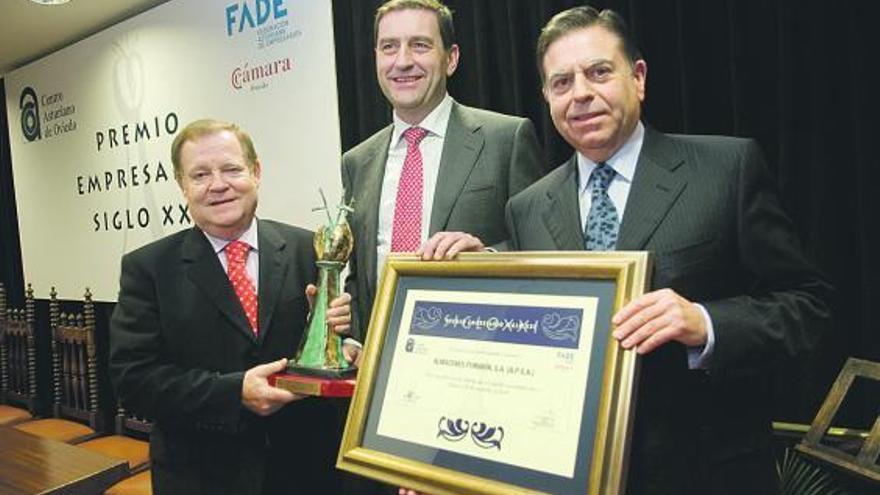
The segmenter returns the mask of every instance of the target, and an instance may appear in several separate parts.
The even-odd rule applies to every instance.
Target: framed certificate
[[[517,253],[468,253],[451,262],[422,262],[413,256],[388,256],[364,348],[365,353],[336,466],[353,473],[432,494],[618,494],[624,491],[638,362],[635,352],[623,350],[611,336],[611,315],[645,290],[649,275],[647,252],[525,252]]]

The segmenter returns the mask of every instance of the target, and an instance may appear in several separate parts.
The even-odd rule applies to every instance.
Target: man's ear
[[[259,160],[255,160],[253,165],[253,169],[252,172],[258,184],[260,184],[259,183],[261,179],[261,165]]]
[[[459,60],[460,54],[459,46],[456,44],[452,44],[447,54],[447,61],[446,76],[451,77],[457,68]]]
[[[645,97],[645,93],[647,73],[647,65],[645,61],[640,59],[633,64],[633,77],[636,85],[637,93],[640,102],[644,102]]]

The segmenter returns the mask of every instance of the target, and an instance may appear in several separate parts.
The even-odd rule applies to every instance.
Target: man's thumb
[[[287,358],[282,358],[278,360],[255,367],[256,374],[259,376],[266,377],[274,373],[277,373],[282,371],[286,368],[287,364]]]

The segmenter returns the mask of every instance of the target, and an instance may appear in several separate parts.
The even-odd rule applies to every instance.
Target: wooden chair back
[[[90,292],[87,287],[84,297],[82,313],[62,313],[54,286],[50,295],[50,321],[52,329],[53,381],[53,416],[61,418],[75,419],[87,423],[93,430],[100,431],[99,396],[98,386],[97,355],[95,341],[95,311]]]
[[[152,429],[152,422],[132,411],[126,410],[122,404],[118,404],[117,413],[115,417],[115,430],[116,434],[147,440],[148,440]]]
[[[34,291],[29,283],[27,287],[24,308],[17,309],[7,308],[7,294],[3,284],[0,284],[0,403],[22,407],[35,416],[38,404],[36,364]]]
[[[105,454],[110,457],[122,458],[127,461],[129,472],[133,474],[148,470],[150,466],[149,445],[149,436],[152,426],[150,422],[144,419],[140,418],[125,410],[120,405],[117,410],[117,414],[115,419],[116,427],[115,434],[92,439],[79,444],[81,448]]]

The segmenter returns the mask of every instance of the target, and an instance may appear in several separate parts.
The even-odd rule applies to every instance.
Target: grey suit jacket
[[[544,170],[542,155],[533,124],[529,120],[465,106],[454,102],[452,107],[442,152],[429,229],[430,235],[439,231],[465,231],[477,236],[488,246],[508,239],[504,224],[504,207],[509,198],[539,178]],[[353,297],[354,319],[353,330],[361,336],[366,334],[376,290],[376,250],[381,190],[393,126],[389,125],[344,154],[342,160],[342,178],[346,201],[354,200],[355,211],[350,219],[355,239],[355,250],[349,264],[350,274],[345,288]]]
[[[774,493],[773,463],[770,454],[770,407],[768,369],[782,358],[798,356],[810,350],[829,323],[828,297],[831,289],[808,261],[790,220],[783,211],[757,145],[751,140],[721,137],[671,136],[647,129],[619,234],[617,250],[649,250],[653,255],[652,289],[671,288],[689,300],[702,303],[712,318],[716,341],[708,372],[687,370],[686,350],[677,343],[667,344],[644,357],[638,392],[629,493]],[[582,250],[583,242],[578,205],[576,161],[575,157],[509,201],[506,218],[513,250]]]

